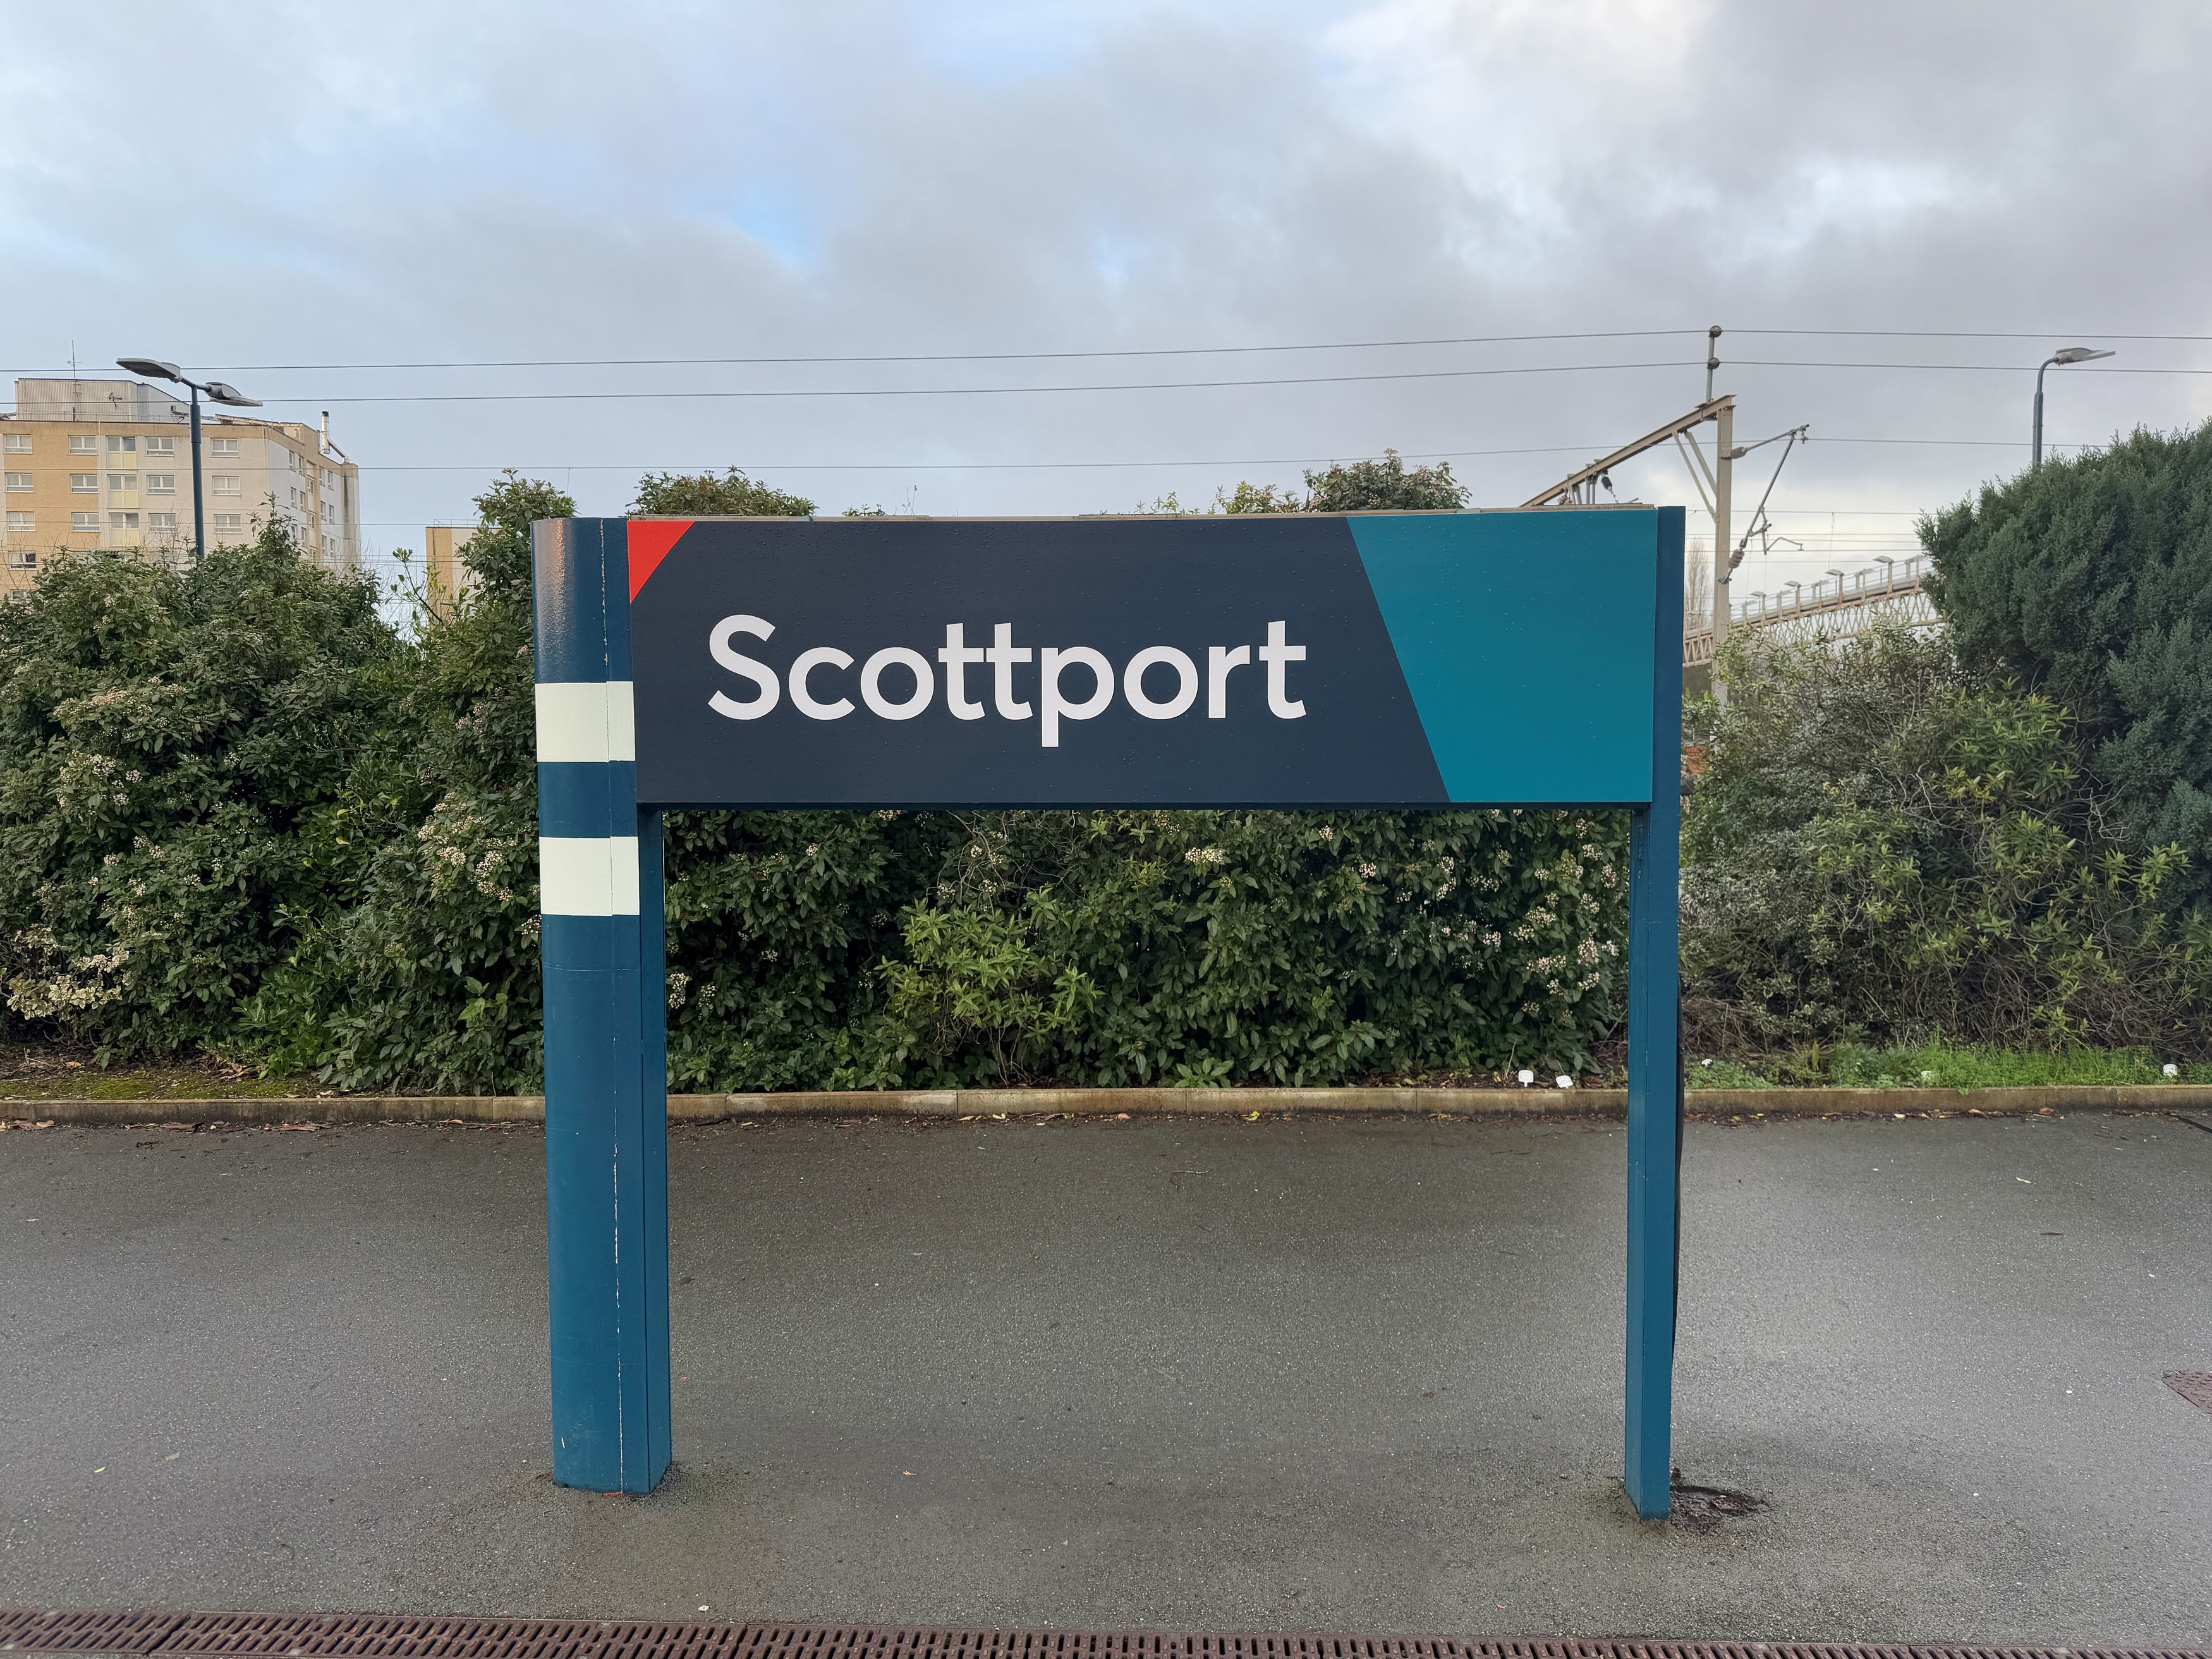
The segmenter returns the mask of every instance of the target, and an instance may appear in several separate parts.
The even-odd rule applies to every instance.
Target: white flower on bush
[[[45,975],[19,974],[7,982],[7,1005],[17,1013],[33,1018],[51,1018],[88,1011],[118,1000],[131,986],[131,977],[125,970],[131,957],[128,946],[118,945],[110,951],[68,957],[63,967],[54,962],[63,951],[51,929],[40,927],[15,933],[13,942],[18,952],[35,953],[46,959]]]
[[[1226,855],[1223,850],[1216,847],[1187,848],[1183,855],[1186,861],[1200,866],[1221,865],[1225,862]]]

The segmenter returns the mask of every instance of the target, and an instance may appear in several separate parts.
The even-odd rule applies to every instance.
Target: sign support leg
[[[1665,508],[1659,515],[1659,598],[1656,634],[1652,805],[1632,813],[1629,968],[1627,1261],[1625,1473],[1627,1492],[1640,1517],[1659,1521],[1669,1513],[1671,1488],[1671,1425],[1679,1254],[1679,1170],[1681,1079],[1679,1055],[1679,962],[1682,511]]]
[[[538,601],[537,696],[545,1038],[550,1307],[555,1480],[586,1490],[651,1492],[670,1462],[665,968],[660,814],[637,806],[631,701],[626,526],[571,520],[538,526],[534,556]]]

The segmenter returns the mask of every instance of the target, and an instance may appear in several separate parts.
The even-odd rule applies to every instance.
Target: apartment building
[[[465,549],[476,532],[474,526],[434,526],[426,527],[423,572],[426,591],[434,607],[441,608],[474,588],[476,576],[466,559]]]
[[[182,562],[191,558],[194,521],[188,404],[163,389],[137,380],[18,379],[13,414],[0,413],[0,461],[5,461],[4,531],[0,531],[0,595],[34,583],[41,558],[60,550],[104,550]],[[327,415],[320,426],[243,418],[203,406],[203,468],[207,493],[206,536],[210,547],[243,542],[257,519],[274,518],[290,526],[307,558],[331,570],[356,570],[362,556],[358,467],[329,439]]]

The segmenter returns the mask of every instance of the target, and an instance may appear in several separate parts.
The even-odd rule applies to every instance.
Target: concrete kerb
[[[1443,1116],[1474,1119],[1625,1115],[1625,1089],[1482,1089],[1380,1087],[1324,1089],[1041,1089],[670,1095],[667,1109],[672,1123],[795,1118],[952,1120],[969,1117],[1243,1116],[1256,1113]],[[542,1096],[431,1097],[365,1095],[212,1099],[0,1099],[0,1120],[82,1127],[169,1122],[259,1124],[542,1124],[545,1110]],[[2026,1115],[2049,1110],[2201,1110],[2212,1108],[2212,1085],[1988,1088],[1984,1089],[1723,1089],[1692,1091],[1686,1109],[1697,1118],[1925,1115]]]

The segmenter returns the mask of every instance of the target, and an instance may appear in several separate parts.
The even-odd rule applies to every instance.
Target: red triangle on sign
[[[632,520],[628,526],[628,560],[630,597],[633,602],[663,560],[693,525],[691,520]]]

